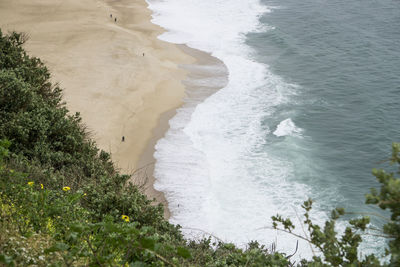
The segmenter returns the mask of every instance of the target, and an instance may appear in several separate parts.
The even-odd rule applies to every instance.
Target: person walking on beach
[[[112,14],[110,14],[110,18],[112,18]]]
[[[114,21],[115,19],[115,22],[117,22],[117,18],[115,17]]]
[[[125,140],[125,136],[122,136],[122,142],[126,141]]]

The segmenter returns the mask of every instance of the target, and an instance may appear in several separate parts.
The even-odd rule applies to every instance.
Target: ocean
[[[342,207],[355,213],[375,212],[386,215],[378,209],[364,204],[366,192],[379,185],[371,173],[372,168],[386,168],[387,164],[381,163],[390,156],[392,142],[400,141],[399,105],[400,99],[400,2],[395,0],[305,0],[301,1],[287,0],[147,0],[153,13],[153,21],[167,30],[159,39],[205,51],[224,62],[229,73],[227,86],[201,101],[187,97],[184,105],[170,121],[170,131],[156,144],[155,187],[165,193],[172,215],[170,222],[181,225],[185,235],[191,238],[199,238],[205,233],[242,246],[254,239],[268,247],[275,242],[278,251],[290,253],[295,250],[297,238],[271,229],[271,216],[279,214],[292,219],[299,234],[303,234],[300,221],[302,202],[311,197],[315,202],[312,216],[314,221],[322,224],[329,216],[331,208]],[[363,247],[363,254],[379,251],[384,247],[384,241],[367,235]],[[298,257],[309,257],[311,252],[307,244],[300,243]],[[217,86],[223,82],[217,77],[198,82]],[[375,217],[372,224],[380,227],[383,222]],[[338,231],[344,230],[345,222],[338,223]]]

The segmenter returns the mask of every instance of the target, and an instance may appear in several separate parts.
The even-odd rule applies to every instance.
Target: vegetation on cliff
[[[0,30],[0,265],[15,266],[166,266],[284,266],[292,264],[289,256],[269,250],[255,242],[250,242],[246,249],[240,249],[231,244],[214,241],[210,238],[197,241],[184,240],[178,226],[174,226],[163,219],[163,205],[153,205],[140,191],[137,187],[129,183],[129,176],[120,174],[115,168],[108,153],[99,150],[90,138],[78,114],[71,115],[62,101],[62,90],[50,82],[50,73],[40,60],[28,56],[22,47],[26,37],[22,34],[12,33],[4,36]],[[323,226],[314,225],[308,216],[312,201],[304,203],[305,215],[305,225],[309,232],[307,239],[320,252],[310,261],[296,263],[304,266],[377,265],[381,264],[374,255],[360,259],[358,248],[361,241],[360,233],[368,227],[369,218],[365,217],[351,221],[342,237],[335,232],[335,222],[345,212],[340,208],[332,212],[332,219]],[[374,174],[382,185],[380,192],[374,190],[367,198],[367,203],[378,205],[384,209],[389,209],[392,216],[381,232],[389,239],[387,252],[392,266],[400,265],[400,180],[381,170],[375,170]],[[294,227],[291,221],[276,215],[273,227],[291,233]],[[400,146],[395,144],[393,148],[392,162],[400,164]]]

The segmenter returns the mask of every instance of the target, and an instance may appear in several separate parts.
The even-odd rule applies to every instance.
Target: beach
[[[178,65],[194,63],[196,60],[175,45],[157,39],[164,29],[151,23],[151,13],[144,0],[130,1],[103,1],[89,0],[84,2],[76,0],[65,1],[43,0],[26,1],[15,0],[0,2],[0,27],[4,33],[11,31],[24,32],[30,37],[24,46],[30,55],[38,57],[46,64],[52,74],[52,81],[59,83],[64,93],[64,99],[71,114],[80,112],[84,124],[100,148],[110,153],[115,164],[123,173],[132,174],[138,169],[155,164],[152,155],[142,156],[144,152],[152,149],[157,139],[161,137],[168,128],[168,117],[161,114],[173,114],[174,110],[181,105],[186,90],[182,82],[188,72]],[[143,173],[147,177],[138,177],[136,172],[137,183],[147,182],[143,185],[149,198],[155,198],[157,203],[166,203],[163,194],[154,190],[152,184],[154,180],[151,171]],[[165,217],[170,217],[166,205]]]
[[[155,180],[155,171],[156,161],[155,157],[157,142],[166,136],[167,131],[175,132],[176,129],[170,129],[171,119],[180,111],[184,110],[192,112],[196,107],[200,103],[227,84],[228,80],[228,72],[223,62],[214,57],[209,54],[199,50],[193,49],[185,45],[177,45],[181,50],[195,59],[195,61],[189,64],[183,64],[179,66],[188,72],[183,81],[185,88],[185,95],[182,106],[179,109],[173,108],[161,114],[159,122],[153,130],[152,136],[140,157],[138,163],[139,169],[136,170],[133,176],[135,180],[144,185],[145,192],[150,196],[155,196],[157,200],[162,201],[168,209],[165,214],[166,219],[170,219],[170,212],[169,205],[182,206],[184,203],[169,203],[163,192],[154,189],[154,186],[163,182]],[[143,183],[143,176],[148,180]],[[171,161],[173,162],[173,155],[170,154]],[[181,166],[176,166],[176,169],[184,168]],[[169,199],[174,199],[172,194]],[[219,80],[216,83],[211,80]],[[189,177],[183,177],[183,181]],[[170,152],[174,153],[172,149]]]

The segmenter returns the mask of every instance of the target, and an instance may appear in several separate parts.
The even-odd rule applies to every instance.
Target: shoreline
[[[153,130],[152,136],[147,144],[145,149],[141,155],[138,162],[138,168],[135,174],[138,182],[135,183],[143,186],[146,194],[154,197],[157,203],[162,203],[164,207],[164,218],[168,220],[171,216],[171,211],[166,197],[164,192],[156,190],[154,186],[156,180],[154,173],[156,159],[153,157],[156,150],[155,146],[160,139],[162,139],[170,128],[169,124],[169,120],[173,118],[176,114],[178,109],[185,105],[185,100],[183,100],[184,103],[179,107],[167,111],[160,115],[159,121],[157,125]],[[187,93],[200,90],[201,96],[203,100],[223,87],[211,86],[204,90],[204,88],[200,86],[195,86],[190,84],[191,80],[195,81],[212,77],[219,77],[215,73],[202,69],[214,66],[218,66],[226,69],[224,63],[215,57],[211,56],[209,53],[196,49],[191,48],[186,45],[177,45],[184,52],[196,59],[192,64],[179,65],[188,72],[183,82],[185,87],[185,98],[190,98]]]
[[[183,99],[183,103],[180,107],[172,109],[162,114],[161,115],[157,126],[153,130],[153,134],[138,162],[139,172],[138,170],[137,176],[139,181],[145,180],[146,182],[144,186],[147,193],[155,198],[157,203],[162,203],[164,207],[164,215],[165,219],[170,220],[172,213],[167,198],[164,192],[158,190],[154,187],[156,180],[154,173],[156,160],[154,156],[156,149],[155,147],[158,141],[163,138],[170,128],[169,121],[171,119],[177,114],[177,110],[185,106],[186,102],[192,98],[196,98],[196,102],[200,103],[204,100],[227,84],[228,80],[228,71],[225,65],[222,61],[208,53],[197,49],[191,48],[186,45],[177,45],[184,52],[196,59],[192,64],[179,65],[188,72],[183,82],[185,87],[185,99]],[[200,81],[212,78],[223,79],[223,85],[214,86],[206,85],[195,85]],[[217,68],[223,70],[222,74],[213,72]],[[192,91],[197,96],[189,96]]]

